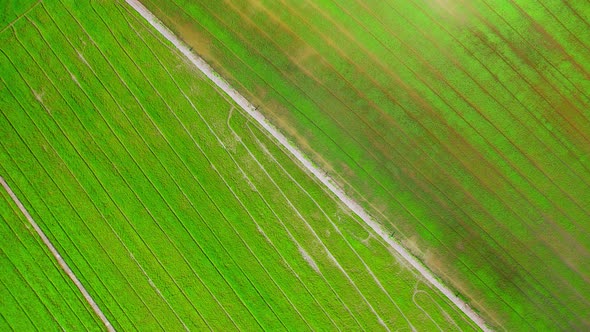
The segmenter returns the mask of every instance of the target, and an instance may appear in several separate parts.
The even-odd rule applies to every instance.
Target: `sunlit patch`
[[[461,24],[467,23],[470,16],[469,13],[469,4],[459,0],[424,0],[431,10],[429,14],[433,14],[435,17],[444,19],[454,23]]]

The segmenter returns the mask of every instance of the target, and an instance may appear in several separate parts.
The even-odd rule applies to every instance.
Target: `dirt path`
[[[485,322],[469,305],[459,298],[428,269],[397,241],[390,236],[362,207],[340,189],[336,182],[323,171],[319,169],[276,128],[268,122],[264,116],[238,92],[234,89],[224,80],[201,58],[195,54],[176,36],[168,29],[146,8],[138,0],[126,0],[126,2],[142,16],[159,32],[168,40],[202,72],[226,93],[286,149],[310,172],[319,180],[350,209],[354,212],[387,243],[430,283],[440,291],[466,315],[484,331],[492,331]]]
[[[101,310],[67,264],[53,245],[43,232],[11,189],[2,177],[0,177],[0,182],[4,188],[33,227],[44,243],[49,249],[67,275],[74,283],[83,295],[86,300],[96,314],[102,321],[109,332],[114,332],[115,330]]]

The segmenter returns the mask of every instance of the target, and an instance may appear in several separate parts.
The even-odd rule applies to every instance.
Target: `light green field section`
[[[45,1],[40,4],[0,35],[0,129],[0,172],[19,197],[117,330],[299,330],[463,330],[472,330],[476,327],[442,296],[417,277],[362,221],[342,206],[304,171],[220,92],[125,4],[116,2]],[[32,323],[42,327],[47,317],[32,317]],[[10,308],[23,317],[29,313],[25,308]],[[7,282],[4,291],[13,291]]]
[[[145,5],[177,33],[320,165],[413,251],[430,268],[464,296],[498,330],[588,330],[590,326],[590,6],[588,1],[439,0],[243,0],[144,0]]]
[[[0,330],[7,331],[22,331],[79,330],[96,331],[101,330],[101,323],[74,284],[63,271],[53,256],[5,190],[0,186],[0,237],[2,241],[0,248]]]

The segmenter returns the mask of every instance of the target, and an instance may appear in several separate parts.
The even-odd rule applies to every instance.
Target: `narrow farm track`
[[[242,96],[215,73],[211,67],[189,50],[187,46],[183,43],[156,19],[154,15],[145,8],[139,1],[127,0],[130,5],[135,9],[172,43],[209,78],[226,93],[264,128],[310,172],[320,180],[335,195],[349,208],[365,221],[368,225],[405,259],[416,270],[454,303],[482,329],[487,330],[485,323],[470,307],[445,286],[413,256],[403,247],[386,233],[370,216],[361,206],[346,195],[341,189],[337,187],[332,179],[314,165],[296,148],[275,127],[271,126],[264,116]]]
[[[53,245],[42,230],[33,219],[16,195],[2,177],[0,177],[0,183],[23,214],[36,232],[50,251],[61,267],[83,295],[85,299],[99,318],[104,323],[105,327],[108,331],[115,331],[112,325],[85,288]]]
[[[210,130],[210,127],[209,128]]]
[[[26,14],[32,10],[38,5],[40,4],[42,0],[39,0],[37,1],[25,11],[22,13],[16,18],[9,23],[1,29],[0,28],[0,33],[1,33],[7,30],[13,26],[17,21],[24,17],[25,17]]]

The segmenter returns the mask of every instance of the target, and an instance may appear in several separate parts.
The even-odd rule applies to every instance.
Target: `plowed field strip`
[[[65,201],[54,204],[48,204],[46,200],[48,197],[42,197],[36,198],[41,201],[41,206],[37,204],[36,207],[39,209],[43,208],[48,210],[48,214],[46,214],[47,222],[54,222],[57,220],[53,211],[51,211],[50,207],[60,206],[60,204],[65,204],[65,206],[71,204],[61,189],[57,185],[51,177],[49,177],[59,195],[54,195],[51,199],[56,196],[62,196]],[[58,233],[63,235],[74,246],[69,248],[69,245],[61,245],[62,248],[71,250],[64,251],[64,257],[66,258],[80,255],[84,249],[68,236],[67,227],[65,228],[58,223],[60,226],[58,231],[48,232],[54,239]],[[71,266],[78,267],[77,270],[81,271],[79,266],[83,265],[95,275],[101,275],[92,264],[89,264],[88,259],[84,256],[80,256],[79,260],[75,261]],[[96,282],[86,286],[90,289],[97,289],[97,286],[104,287],[112,300],[117,298],[101,279],[97,279]],[[26,171],[19,167],[20,163],[14,159],[16,156],[11,156],[7,153],[9,160],[7,164],[10,163],[14,165],[14,169],[23,175],[27,173]],[[116,301],[118,312],[119,314],[115,322],[119,323],[125,319],[129,320],[127,313],[123,311],[121,305]],[[30,150],[25,153],[26,147],[24,152],[23,150],[17,157],[28,156],[30,157],[29,161],[32,160],[38,161],[36,156],[32,154],[29,156]],[[114,308],[108,307],[104,309],[106,313],[113,312]],[[102,300],[104,304],[105,299],[100,296],[94,296],[93,298]],[[48,175],[47,170],[43,169],[44,174],[35,174],[39,176]],[[32,183],[25,181],[26,185],[33,187]],[[74,214],[74,218],[81,218],[79,214]],[[103,248],[99,242],[100,249],[104,252],[104,246]],[[79,233],[79,231],[71,231],[68,233]],[[41,163],[37,163],[35,166],[43,165]],[[29,171],[34,167],[30,167],[26,169]],[[4,145],[2,150],[6,152]],[[111,318],[115,315],[111,313]],[[75,208],[70,205],[72,210]],[[79,263],[81,259],[82,264]],[[51,189],[55,192],[54,188]],[[21,141],[23,145],[25,143]]]
[[[187,259],[186,259],[182,253],[178,248],[173,242],[171,242],[174,247],[180,254],[184,262],[188,263]],[[191,265],[191,272],[198,276],[199,275],[193,267]],[[123,115],[125,113],[121,107],[117,102],[117,104]],[[111,129],[110,129],[113,135],[114,134],[116,138],[117,136],[118,135],[114,133],[112,126]],[[144,207],[148,213],[150,213],[150,209],[145,206],[144,204]],[[135,101],[142,107],[143,107],[137,99],[136,97]],[[166,235],[165,235],[168,239],[169,241],[173,241]],[[136,196],[138,200],[139,199],[141,202],[141,198],[138,197],[138,196]],[[150,214],[151,218],[156,218],[151,214]],[[161,230],[163,234],[167,234],[162,230]],[[128,149],[127,152],[131,157],[131,155],[129,153]],[[156,259],[158,261],[157,256],[154,256]],[[113,96],[113,99],[116,103],[116,101]],[[103,121],[106,121],[103,116]],[[135,160],[134,161],[137,165],[137,161]],[[96,75],[96,74],[93,70],[95,77]],[[114,69],[111,65],[111,67],[114,71]],[[97,107],[96,109],[101,109]],[[120,140],[119,142],[121,144],[122,144]],[[195,241],[196,241],[194,238],[192,239]],[[208,292],[211,294],[212,294],[210,291]],[[216,300],[218,303],[218,304],[220,303]],[[89,97],[88,94],[87,97]],[[129,120],[129,118],[126,119]],[[129,186],[129,184],[126,185]],[[121,80],[120,76],[119,77]],[[122,82],[124,82],[123,80]],[[154,253],[153,255],[155,255]],[[111,95],[112,97],[112,94]],[[144,142],[145,144],[145,141]],[[185,228],[186,230],[186,227]],[[227,315],[227,312],[226,313]]]
[[[119,108],[122,112],[122,114],[125,114],[125,112],[123,112],[123,110],[120,105],[117,104]],[[192,272],[198,275],[193,267],[191,267]],[[136,98],[135,101],[141,107],[143,107]],[[110,92],[109,93],[115,102],[117,102],[116,101]],[[130,119],[126,116],[125,116],[128,122],[129,120]],[[113,129],[111,126],[111,133],[115,133],[112,131]],[[93,72],[96,77],[96,72],[93,71]],[[178,249],[176,246],[176,245],[173,244],[174,247]],[[186,263],[186,258],[184,258],[183,259]],[[151,218],[154,218],[153,214],[152,216],[151,214]],[[111,64],[111,69],[112,67],[114,71],[114,69]],[[103,121],[105,121],[104,117],[103,116]],[[191,240],[196,241],[194,238]],[[127,149],[127,153],[129,154],[129,152]],[[186,226],[184,226],[184,227],[186,231]],[[147,211],[149,212],[149,208]],[[181,253],[181,257],[183,256]],[[116,133],[115,136],[117,136]],[[217,299],[216,301],[218,302]],[[135,162],[136,164],[136,161]],[[179,252],[180,254],[180,251]]]
[[[141,299],[141,303],[148,308],[147,303],[142,295],[141,296],[136,287],[133,286],[133,284],[125,272],[119,268],[117,264],[117,269],[121,274],[126,275],[125,279],[128,285],[130,286],[132,290],[131,292],[139,298]],[[64,160],[62,155],[52,146],[50,142],[42,131],[39,127],[39,124],[34,122],[33,118],[28,118],[33,121],[33,125],[41,134],[47,145],[48,143],[52,148],[53,152],[55,153],[64,165],[67,165],[66,161]],[[69,166],[66,166],[66,169],[71,176],[75,179],[77,183],[83,190],[85,196],[88,197],[90,202],[92,202],[91,197],[78,178],[74,175],[75,173],[71,170]],[[89,227],[88,229],[95,240],[100,243],[97,239],[101,236],[105,235],[99,232],[93,231]],[[108,254],[107,249],[106,251],[103,244],[101,246],[103,250],[109,257],[110,263],[115,264],[115,259],[112,254]],[[107,220],[106,218],[100,211],[94,203],[92,203],[93,208],[96,210],[103,220]],[[151,309],[148,309],[149,314],[155,319],[154,314]],[[118,243],[125,249],[125,244],[121,242]],[[84,219],[80,216],[79,216],[82,221]],[[67,200],[69,201],[72,199],[70,198]],[[120,239],[116,236],[114,237],[118,238],[120,242]],[[110,231],[113,231],[111,227]]]
[[[57,89],[57,87],[53,81],[49,76],[46,76],[48,79],[51,83],[56,89],[60,95],[62,99],[68,103],[68,102],[61,93]],[[128,251],[124,243],[114,229],[111,227],[112,232],[113,232],[119,241],[126,249]],[[176,315],[178,319],[182,322],[182,320]],[[142,270],[141,265],[140,267],[138,263],[138,267]],[[42,70],[45,75],[47,75],[43,69]],[[174,313],[174,311],[171,306],[170,308]],[[69,104],[67,105],[71,107]],[[70,144],[72,144],[70,140]],[[29,55],[31,55],[30,53]],[[40,66],[39,68],[41,68]],[[38,63],[37,64],[38,66]],[[65,135],[65,132],[64,133]],[[97,209],[98,211],[98,208]],[[105,219],[106,221],[106,218]]]

